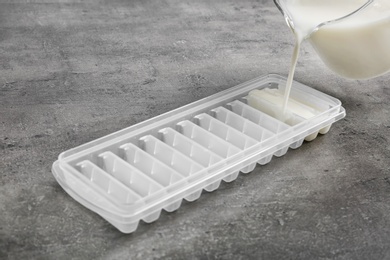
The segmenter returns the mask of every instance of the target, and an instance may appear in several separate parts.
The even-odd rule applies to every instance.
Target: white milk
[[[287,110],[283,115],[281,112],[281,107],[284,98],[283,94],[280,90],[276,89],[264,88],[266,89],[259,90],[257,89],[250,91],[247,99],[248,105],[249,105],[271,116],[284,122],[289,125],[293,126],[303,121],[311,118],[321,113],[321,111],[292,98],[289,99]],[[316,132],[305,137],[305,141],[311,141],[316,138],[318,133]],[[332,125],[328,125],[320,130],[319,133],[324,134],[328,132],[331,126]]]
[[[358,79],[362,79],[369,78],[383,74],[390,70],[390,0],[376,0],[365,8],[355,14],[335,22],[328,23],[316,30],[317,26],[322,23],[341,18],[349,14],[358,9],[365,4],[367,0],[293,0],[287,2],[286,8],[290,14],[294,25],[294,30],[297,40],[301,42],[305,38],[307,37],[327,66],[340,75],[347,78]]]
[[[376,0],[366,8],[361,10],[355,14],[333,22],[329,22],[343,17],[357,10],[365,4],[368,0],[291,0],[285,2],[284,11],[288,12],[292,25],[296,40],[286,87],[283,102],[279,101],[278,105],[281,109],[278,118],[288,120],[289,115],[286,110],[293,78],[301,44],[304,39],[308,39],[314,47],[327,66],[337,73],[347,78],[358,79],[363,79],[381,75],[390,70],[390,0]],[[326,23],[322,26],[318,26],[324,23]]]
[[[302,120],[296,120],[296,115],[303,119],[309,119],[314,116],[321,112],[292,98],[289,99],[288,106],[285,114],[281,118],[280,108],[284,98],[283,93],[277,89],[264,88],[266,89],[258,90],[256,89],[251,91],[248,96],[248,103],[249,105],[258,109],[280,120],[285,122],[290,125],[294,125]]]

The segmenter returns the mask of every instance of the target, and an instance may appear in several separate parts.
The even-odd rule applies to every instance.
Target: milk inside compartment
[[[305,93],[298,89],[294,89],[290,92],[287,104],[286,110],[283,112],[283,104],[285,97],[285,93],[287,86],[283,84],[276,85],[275,84],[271,86],[260,90],[256,89],[249,92],[248,96],[245,98],[247,103],[251,106],[285,123],[290,126],[294,126],[316,116],[329,109],[329,105],[318,97],[307,92]],[[311,141],[315,139],[318,133],[325,134],[329,131],[331,125],[328,125],[318,131],[312,133],[305,137],[305,141]]]
[[[262,165],[268,163],[275,156],[281,156],[287,152],[288,148],[298,148],[302,143],[304,138],[313,131],[318,131],[344,117],[345,113],[339,101],[315,90],[295,82],[291,97],[310,97],[310,104],[316,104],[322,112],[293,126],[288,125],[248,105],[246,101],[249,92],[255,89],[262,89],[268,87],[284,87],[286,80],[282,77],[275,75],[269,75],[254,80],[130,127],[62,153],[53,165],[53,173],[60,185],[77,201],[100,215],[124,233],[131,233],[137,228],[139,221],[152,222],[159,218],[162,210],[170,212],[179,208],[183,199],[193,201],[201,196],[202,191],[212,191],[217,189],[222,181],[229,182],[234,181],[240,173],[250,173],[257,164]]]

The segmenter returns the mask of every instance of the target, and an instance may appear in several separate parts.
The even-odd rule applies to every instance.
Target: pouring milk
[[[382,75],[390,70],[390,0],[278,0],[274,0],[284,15],[288,24],[294,33],[296,41],[282,106],[282,115],[285,115],[292,82],[302,40],[308,39],[327,66],[341,76],[353,79],[365,79]]]

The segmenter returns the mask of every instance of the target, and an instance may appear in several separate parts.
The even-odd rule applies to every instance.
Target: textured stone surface
[[[293,45],[293,37],[272,1],[235,1],[231,0],[165,1],[26,1],[1,1],[0,12],[0,258],[21,259],[245,259],[390,259],[390,253],[390,134],[390,75],[367,81],[345,80],[330,72],[322,63],[308,44],[304,44],[296,74],[297,80],[340,99],[347,111],[347,118],[334,125],[329,133],[263,166],[229,184],[224,183],[217,191],[203,194],[197,202],[185,203],[175,213],[163,213],[158,221],[151,224],[141,224],[136,232],[130,235],[123,235],[97,215],[81,206],[63,191],[52,177],[51,166],[60,152],[267,73],[287,74]]]

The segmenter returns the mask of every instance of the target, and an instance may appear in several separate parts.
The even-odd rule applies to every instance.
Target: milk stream
[[[285,9],[289,12],[296,41],[292,57],[291,65],[285,90],[281,116],[285,116],[292,83],[301,45],[305,39],[309,39],[312,44],[320,56],[328,67],[343,77],[355,79],[363,79],[381,75],[390,70],[390,0],[376,0],[369,4],[366,9],[361,7],[368,4],[368,0],[291,0],[286,2]],[[347,16],[357,10],[356,14]],[[317,27],[322,24],[326,25]]]
[[[296,34],[296,42],[294,48],[292,57],[291,64],[287,80],[284,96],[282,108],[282,117],[287,117],[286,112],[292,84],[295,72],[296,65],[298,60],[300,49],[301,44],[303,40],[302,37],[301,37]]]

